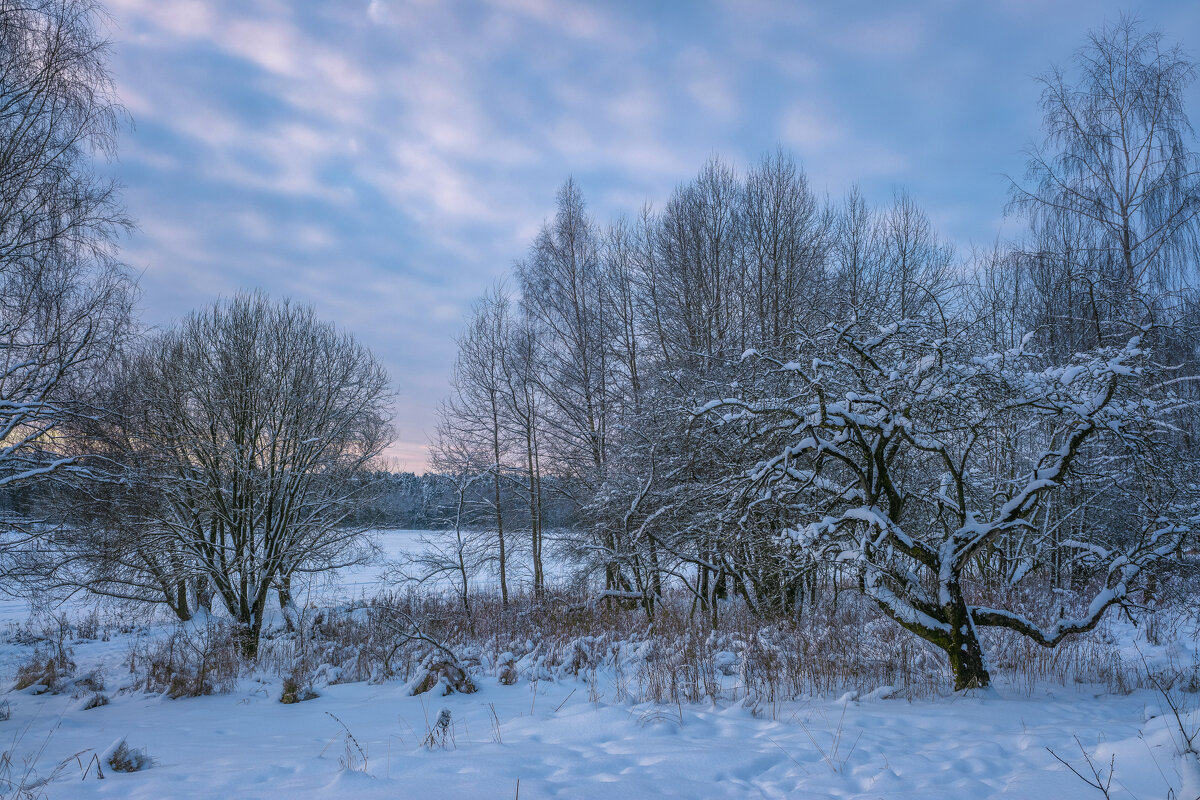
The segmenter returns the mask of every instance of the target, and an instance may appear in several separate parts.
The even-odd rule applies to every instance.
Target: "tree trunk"
[[[507,556],[503,525],[503,517],[501,505],[501,493],[500,484],[499,465],[497,461],[494,479],[495,505],[498,542],[499,572],[502,606],[507,607],[509,602],[509,595],[507,582],[506,565]]]
[[[944,626],[934,626],[898,613],[884,600],[876,599],[877,605],[892,619],[911,632],[941,649],[946,653],[953,676],[955,691],[983,688],[990,686],[990,676],[986,668],[984,655],[976,627],[957,581],[953,580],[942,588],[943,595],[948,601],[928,612],[939,622],[944,622]]]
[[[953,675],[955,691],[988,687],[990,683],[990,676],[986,668],[982,647],[973,621],[957,580],[945,587],[951,602],[943,607],[950,629],[949,634],[932,641],[942,647],[947,654]]]
[[[190,607],[186,581],[180,579],[175,586],[175,595],[173,601],[169,603],[170,608],[180,621],[185,622],[189,621],[193,615],[192,611]]]
[[[198,609],[203,609],[210,613],[212,609],[212,598],[213,592],[211,584],[208,578],[203,575],[194,579],[193,584],[193,591],[195,596],[196,604]]]
[[[969,689],[984,688],[990,685],[990,676],[986,668],[981,645],[971,625],[967,623],[965,627],[967,634],[951,635],[951,646],[946,649],[953,675],[955,692]]]
[[[235,626],[233,636],[239,652],[244,660],[251,661],[256,658],[259,643],[260,623],[251,622],[247,623],[241,623]]]
[[[499,579],[501,592],[502,606],[507,607],[509,600],[509,595],[507,581],[507,558],[503,522],[502,496],[501,489],[501,467],[500,426],[497,393],[491,392],[490,397],[492,416],[492,436],[494,467],[493,481],[495,514],[498,543],[499,569]]]
[[[288,632],[296,632],[299,628],[300,615],[295,605],[291,589],[291,575],[280,577],[276,586],[280,610],[284,618],[286,626]]]

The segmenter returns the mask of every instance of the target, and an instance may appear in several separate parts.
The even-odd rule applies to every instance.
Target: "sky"
[[[1200,3],[1015,0],[886,2],[553,2],[549,0],[107,0],[113,77],[130,119],[111,170],[123,184],[126,205],[139,227],[123,244],[123,258],[140,277],[142,319],[166,327],[189,312],[245,288],[310,304],[377,352],[396,384],[394,468],[423,471],[438,400],[447,392],[458,336],[473,299],[507,273],[554,210],[555,190],[571,175],[579,182],[599,223],[661,203],[716,153],[742,170],[778,146],[792,152],[817,190],[835,200],[856,184],[873,203],[886,204],[901,187],[909,191],[961,253],[1019,232],[1020,222],[1003,216],[1010,178],[1022,178],[1025,147],[1038,137],[1038,73],[1068,60],[1090,29],[1129,11],[1200,56]],[[1200,92],[1193,86],[1188,105],[1200,124]]]

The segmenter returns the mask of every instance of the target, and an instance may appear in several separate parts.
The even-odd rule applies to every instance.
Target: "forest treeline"
[[[361,478],[373,487],[347,513],[346,524],[358,527],[367,526],[374,529],[425,530],[445,530],[453,527],[456,520],[458,499],[453,481],[449,477],[433,472],[418,473],[380,469],[367,471]],[[0,490],[0,517],[19,519],[37,517],[53,502],[56,495],[51,487],[30,483]],[[546,505],[545,512],[548,528],[570,528],[578,523],[572,503],[557,498],[570,496],[569,492],[554,492]],[[511,525],[518,526],[524,509],[522,497],[507,489],[502,498],[503,514],[512,520]],[[483,494],[490,490],[482,485],[475,490],[481,496],[468,499],[476,507],[484,502]]]

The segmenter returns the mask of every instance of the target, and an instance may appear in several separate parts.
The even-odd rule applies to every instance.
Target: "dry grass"
[[[944,655],[890,621],[852,592],[842,592],[837,599],[809,604],[800,619],[763,620],[735,601],[724,607],[715,630],[705,614],[693,613],[688,596],[667,596],[651,623],[640,610],[602,603],[588,604],[583,597],[563,592],[540,600],[516,594],[506,608],[495,595],[475,594],[469,620],[456,599],[426,594],[384,594],[359,607],[319,610],[301,633],[271,633],[260,648],[260,666],[284,675],[302,674],[317,682],[412,680],[430,658],[449,650],[468,672],[507,684],[522,681],[577,679],[587,682],[591,697],[616,702],[694,703],[712,699],[740,700],[764,713],[773,713],[778,703],[805,696],[896,687],[895,696],[915,698],[951,690]],[[1029,693],[1038,685],[1086,683],[1119,693],[1147,685],[1143,669],[1116,653],[1112,621],[1048,650],[1005,630],[984,633],[994,680]],[[1195,617],[1194,605],[1171,605],[1143,615],[1142,624],[1159,616]]]
[[[331,683],[401,681],[418,685],[434,663],[444,663],[471,679],[508,685],[546,680],[581,680],[593,702],[681,704],[718,700],[742,702],[762,715],[776,716],[782,703],[802,697],[893,688],[888,695],[912,699],[951,691],[944,654],[896,625],[850,589],[808,603],[800,616],[772,619],[757,618],[738,600],[723,603],[716,629],[707,614],[693,610],[690,595],[668,594],[651,622],[641,610],[616,602],[591,603],[581,594],[562,590],[539,599],[515,593],[506,607],[497,596],[480,592],[471,597],[472,614],[468,619],[458,599],[435,594],[385,593],[357,605],[305,610],[296,631],[266,630],[254,664],[241,663],[229,626],[214,621],[203,628],[181,627],[165,638],[149,638],[131,650],[130,663],[140,689],[180,697],[232,690],[240,675],[252,671],[285,677],[284,702],[314,696],[320,687]],[[1161,681],[1117,648],[1117,627],[1129,624],[1114,612],[1097,628],[1048,650],[1008,630],[983,633],[993,679],[1005,687],[1028,693],[1045,684],[1087,684],[1118,694]],[[1200,590],[1181,580],[1167,583],[1156,609],[1136,612],[1142,640],[1150,644],[1200,625],[1200,611],[1192,599]],[[1069,613],[1076,598],[1046,587],[993,598],[1027,613]],[[44,681],[51,652],[58,656],[69,625],[59,619],[55,636],[37,636],[38,649],[20,677],[23,683]],[[1169,665],[1173,685],[1200,690],[1199,658]],[[80,626],[95,635],[96,623],[91,619]],[[467,690],[444,680],[442,690]]]
[[[138,676],[145,691],[166,694],[169,698],[192,697],[231,691],[236,684],[241,668],[232,627],[218,622],[210,621],[202,628],[181,625],[176,627],[169,636],[135,647],[130,655],[130,670]]]

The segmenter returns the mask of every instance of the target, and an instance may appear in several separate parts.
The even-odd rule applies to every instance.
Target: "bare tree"
[[[870,303],[871,298],[881,291],[880,286],[883,276],[883,250],[881,226],[860,191],[855,187],[848,193],[836,218],[833,235],[831,280],[835,303],[831,311],[833,317],[843,319],[856,315],[863,316]]]
[[[605,476],[612,428],[620,412],[622,393],[617,388],[619,365],[612,357],[613,327],[617,320],[601,257],[601,238],[589,216],[580,187],[570,179],[558,192],[558,209],[553,222],[542,228],[526,260],[517,265],[524,312],[536,335],[529,341],[539,348],[535,363],[540,369],[531,375],[539,382],[539,395],[543,400],[541,452],[561,475],[568,476],[581,492],[571,499],[580,509]],[[606,588],[628,588],[628,580],[621,575],[615,555],[620,548],[609,531],[598,531],[601,545],[615,556],[604,565]]]
[[[939,239],[926,214],[906,192],[899,192],[881,221],[881,232],[884,248],[882,296],[890,301],[889,313],[892,318],[905,319],[940,313],[940,302],[947,294],[949,288],[953,249]]]
[[[833,215],[819,203],[809,187],[807,179],[792,157],[778,149],[751,171],[746,178],[741,223],[747,263],[745,281],[752,302],[747,315],[747,346],[766,347],[784,343],[788,336],[805,327],[807,318],[824,310],[821,297],[825,292]]]
[[[111,381],[99,398],[105,413],[75,426],[76,435],[82,434],[94,459],[99,459],[111,480],[70,482],[51,495],[60,509],[59,524],[44,534],[41,546],[23,550],[20,562],[39,590],[53,594],[67,594],[83,590],[98,596],[133,602],[165,605],[182,621],[190,620],[199,607],[210,609],[209,581],[187,545],[156,521],[165,513],[164,498],[155,479],[160,465],[148,456],[150,448],[140,430],[144,406],[129,360],[123,359],[112,372]]]
[[[558,192],[558,211],[552,223],[545,226],[535,241],[528,259],[516,265],[526,316],[540,328],[537,342],[541,345],[546,398],[556,412],[549,422],[558,457],[581,477],[603,471],[609,422],[610,376],[607,371],[606,318],[607,309],[600,252],[600,240],[578,185],[571,179]]]
[[[533,592],[537,597],[543,593],[545,586],[543,551],[544,540],[542,448],[542,439],[545,424],[540,374],[540,351],[535,327],[527,321],[515,321],[503,353],[504,393],[504,419],[510,435],[517,442],[519,464],[516,471],[524,475],[522,480],[528,513]]]
[[[112,354],[128,330],[134,286],[115,259],[115,238],[130,225],[118,201],[115,184],[96,176],[91,162],[113,153],[120,115],[106,64],[107,46],[99,31],[100,8],[87,0],[35,0],[20,2],[0,1],[0,489],[12,489],[31,480],[89,474],[84,449],[66,435],[71,420],[99,413],[88,403],[97,366]]]
[[[608,334],[605,342],[611,353],[610,360],[617,391],[623,391],[625,405],[635,407],[639,404],[642,380],[638,362],[643,358],[644,342],[640,331],[639,300],[639,279],[643,255],[648,247],[646,228],[621,220],[609,227],[604,238],[602,253],[602,283],[608,302]]]
[[[744,307],[747,295],[743,281],[742,234],[739,217],[744,191],[731,166],[715,157],[706,164],[694,181],[677,189],[657,219],[654,258],[647,264],[653,271],[647,282],[656,316],[654,330],[665,361],[702,372],[714,362],[741,352],[747,345],[744,339]]]
[[[1193,131],[1183,104],[1185,92],[1196,76],[1196,65],[1178,46],[1165,48],[1161,32],[1144,32],[1136,18],[1126,17],[1089,34],[1088,43],[1074,55],[1073,74],[1057,66],[1041,78],[1044,142],[1029,149],[1028,188],[1013,182],[1013,205],[1044,227],[1060,214],[1083,221],[1094,231],[1094,249],[1089,258],[1095,270],[1110,263],[1109,278],[1115,282],[1113,289],[1126,295],[1173,288],[1194,270],[1200,209],[1200,161],[1192,143]]]
[[[489,473],[492,485],[492,518],[496,536],[498,572],[502,603],[506,606],[509,598],[508,557],[505,535],[502,487],[510,445],[502,418],[506,390],[504,364],[511,322],[508,298],[502,286],[498,285],[476,302],[465,334],[459,339],[453,381],[454,395],[443,408],[443,430],[438,431],[441,439],[458,439],[472,432],[478,441],[487,443],[490,459]],[[462,470],[455,465],[451,473],[458,475]]]
[[[365,556],[362,528],[348,523],[354,505],[371,487],[369,468],[391,440],[387,406],[390,399],[389,378],[374,356],[350,336],[319,320],[311,308],[272,302],[261,294],[242,294],[187,317],[179,327],[149,340],[131,362],[128,378],[131,406],[122,423],[129,426],[131,451],[124,458],[151,495],[125,529],[138,533],[125,549],[145,546],[157,554],[180,553],[184,580],[198,574],[239,625],[244,653],[254,655],[270,590],[279,588],[284,605],[289,581],[295,575],[355,563]]]
[[[423,540],[421,551],[405,566],[416,571],[405,576],[419,584],[447,577],[452,581],[468,619],[472,618],[470,595],[471,580],[487,561],[490,548],[482,525],[491,515],[491,508],[482,507],[479,498],[486,495],[480,486],[495,476],[496,470],[485,438],[481,438],[477,429],[459,427],[460,414],[445,402],[439,409],[439,425],[431,449],[430,466],[437,475],[451,486],[453,494],[451,506],[446,510],[444,522],[453,535],[453,540],[440,536]]]

